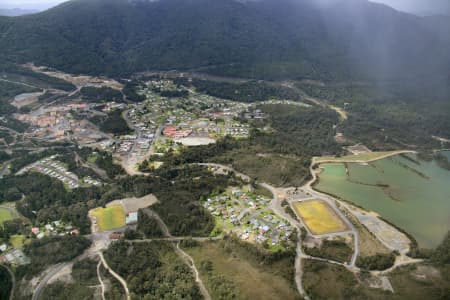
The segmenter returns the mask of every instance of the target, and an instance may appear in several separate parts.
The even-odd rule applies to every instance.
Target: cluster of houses
[[[65,184],[70,188],[76,188],[80,187],[80,182],[77,176],[73,173],[67,170],[65,166],[60,162],[55,160],[58,155],[55,155],[42,159],[34,163],[29,165],[18,172],[18,174],[26,173],[30,170],[34,170],[36,171],[57,179],[61,181]]]
[[[100,186],[102,183],[98,180],[91,178],[93,177],[88,176],[84,178],[83,177],[83,182],[89,184],[89,185]]]
[[[231,194],[227,193],[212,197],[207,199],[203,205],[215,217],[218,224],[220,224],[224,231],[230,231],[236,233],[241,239],[274,246],[277,246],[289,240],[293,232],[293,228],[284,220],[276,216],[268,206],[270,200],[239,189],[234,189]]]
[[[259,109],[253,109],[255,110],[245,112],[244,114],[244,118],[249,119],[262,119],[266,118],[266,114],[264,113]]]
[[[19,175],[27,172],[31,170],[34,170],[41,173],[62,181],[68,187],[73,189],[75,188],[79,188],[82,184],[77,175],[72,172],[68,171],[66,167],[60,162],[56,160],[57,156],[58,155],[54,155],[35,162],[27,166],[18,172]],[[84,185],[90,185],[99,186],[103,183],[89,176],[82,179]]]
[[[7,263],[11,265],[25,265],[30,263],[31,262],[29,258],[25,255],[21,249],[15,249],[11,251],[9,251],[5,254],[0,256],[0,263]],[[0,244],[0,252],[4,252],[8,250],[8,248],[6,244],[2,244],[1,246]]]
[[[79,231],[69,224],[65,224],[64,222],[57,220],[59,221],[56,221],[50,222],[42,226],[38,227],[33,227],[31,228],[31,232],[37,239],[41,239],[46,236],[57,235],[63,236],[66,235],[78,235]]]

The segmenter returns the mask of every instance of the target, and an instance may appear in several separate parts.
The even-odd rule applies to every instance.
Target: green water
[[[341,163],[321,165],[324,170],[319,176],[320,182],[314,187],[318,190],[336,195],[368,210],[375,211],[385,219],[403,229],[414,237],[421,247],[434,248],[439,244],[450,229],[450,172],[438,166],[434,161],[429,162],[418,160],[416,155],[407,155],[417,161],[419,165],[401,156],[397,156],[381,160],[365,165],[354,163],[347,164],[349,176],[346,175],[345,165]],[[450,152],[443,153],[450,159]]]

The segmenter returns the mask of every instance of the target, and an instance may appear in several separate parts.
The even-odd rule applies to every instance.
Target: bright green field
[[[92,215],[94,215],[97,219],[97,223],[101,231],[105,231],[118,228],[125,226],[125,213],[123,207],[120,205],[116,205],[105,208],[98,208],[92,211]]]
[[[11,215],[10,211],[2,208],[0,208],[0,224],[1,224],[5,221],[13,219],[12,215]]]

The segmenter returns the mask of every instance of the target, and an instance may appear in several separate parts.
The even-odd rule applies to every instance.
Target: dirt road
[[[99,255],[99,256],[103,265],[108,272],[120,282],[123,287],[125,291],[126,297],[127,300],[129,300],[131,299],[128,287],[126,281],[118,274],[111,269],[104,258],[103,254],[100,250]]]
[[[174,247],[174,249],[178,256],[190,267],[193,272],[195,276],[195,280],[200,289],[200,290],[205,300],[211,300],[211,297],[203,282],[200,277],[198,270],[195,265],[194,260],[185,252],[179,247],[179,241],[177,241]],[[147,208],[142,211],[147,214],[150,218],[154,218],[157,222],[160,228],[163,233],[164,237],[171,239],[174,238],[170,232],[167,226],[157,213]]]

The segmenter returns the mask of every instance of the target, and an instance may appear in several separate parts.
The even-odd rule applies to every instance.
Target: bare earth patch
[[[117,205],[122,205],[126,214],[130,212],[134,212],[140,209],[145,208],[154,204],[159,201],[158,200],[153,194],[150,194],[140,198],[131,197],[133,198],[127,198],[116,200],[110,202],[106,205],[107,207]]]

